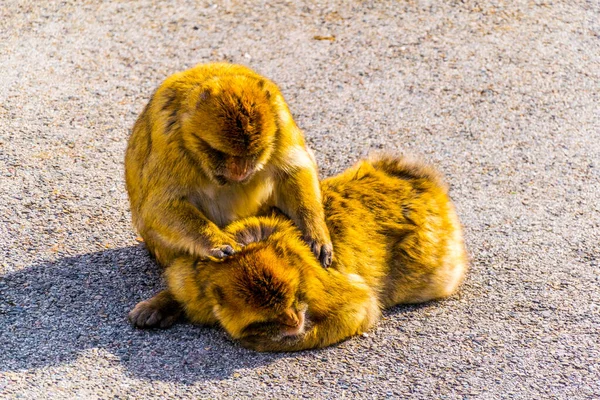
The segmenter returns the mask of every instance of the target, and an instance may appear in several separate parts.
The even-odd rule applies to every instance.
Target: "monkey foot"
[[[178,320],[182,313],[182,309],[169,292],[165,290],[150,299],[139,302],[130,312],[128,316],[130,322],[137,328],[168,328]]]

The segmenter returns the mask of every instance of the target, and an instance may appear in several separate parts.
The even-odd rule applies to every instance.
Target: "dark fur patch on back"
[[[218,286],[214,286],[212,290],[213,292],[213,294],[218,303],[222,303],[223,302],[225,297],[224,292],[222,288]]]
[[[164,133],[167,134],[171,133],[178,121],[178,105],[176,101],[177,97],[177,94],[175,90],[170,89],[164,91],[163,96],[163,100],[164,102],[161,108],[161,111],[170,113],[167,118]]]
[[[241,244],[246,245],[262,240],[261,230],[259,225],[249,225],[242,230],[236,233],[236,241]]]
[[[161,110],[166,111],[168,111],[175,102],[177,98],[177,94],[175,90],[171,89],[165,89],[162,95],[164,103],[163,104],[161,108]]]
[[[150,155],[150,154],[152,150],[152,125],[149,117],[147,115],[146,118],[146,122],[145,120],[147,133],[146,136],[146,153],[144,159],[144,164],[145,164]]]
[[[175,109],[173,109],[170,115],[167,120],[167,123],[165,129],[165,134],[168,134],[172,132],[174,128],[178,121],[178,111],[175,107]]]

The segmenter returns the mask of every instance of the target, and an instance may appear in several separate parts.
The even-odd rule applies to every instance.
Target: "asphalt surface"
[[[578,399],[600,397],[600,7],[599,1],[372,1],[306,3],[277,1],[246,3],[231,1],[217,5],[192,1],[95,2],[3,0],[0,9],[0,398],[51,398],[393,398],[448,399],[543,398]],[[341,171],[372,150],[384,149],[420,155],[435,164],[446,174],[463,223],[472,260],[470,272],[459,294],[445,301],[389,310],[375,330],[331,348],[292,354],[259,354],[238,347],[220,330],[182,324],[165,331],[137,331],[128,325],[125,314],[138,302],[161,288],[159,273],[132,228],[123,178],[123,156],[130,129],[155,87],[168,75],[201,62],[224,60],[246,64],[278,83],[315,153],[324,177]]]

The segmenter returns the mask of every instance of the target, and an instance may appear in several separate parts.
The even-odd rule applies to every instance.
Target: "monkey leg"
[[[169,202],[150,205],[144,214],[151,216],[151,223],[147,223],[144,229],[140,231],[150,250],[155,256],[161,265],[168,266],[173,258],[184,253],[203,258],[210,258],[221,259],[234,254],[236,245],[232,238],[222,232],[220,228],[211,221],[187,200],[174,200]]]

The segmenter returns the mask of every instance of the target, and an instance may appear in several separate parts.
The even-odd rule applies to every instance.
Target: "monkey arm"
[[[325,223],[323,207],[321,201],[322,197],[317,174],[313,168],[301,167],[283,176],[278,183],[276,198],[276,206],[293,220],[296,225],[302,232],[305,240],[323,267],[328,267],[331,263],[333,255],[333,249],[328,228]]]
[[[241,345],[250,349],[261,352],[291,352],[325,347],[342,341],[354,335],[362,333],[358,328],[345,325],[340,326],[340,321],[336,318],[328,318],[322,322],[316,324],[307,332],[298,338],[294,337],[286,338],[276,341],[271,340],[260,336],[252,336],[244,338],[240,340]]]
[[[155,255],[160,263],[166,266],[175,255],[185,253],[204,258],[210,257],[221,258],[233,254],[235,242],[230,236],[221,231],[217,225],[207,219],[204,214],[188,201],[184,199],[178,199],[159,204],[150,205],[144,209],[144,229],[140,229],[140,233],[147,243],[149,248]]]

